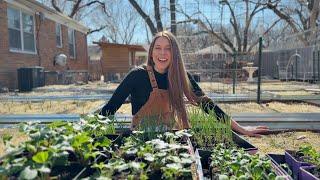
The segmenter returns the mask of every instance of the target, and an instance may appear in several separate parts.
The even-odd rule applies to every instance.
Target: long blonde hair
[[[187,117],[186,107],[184,101],[184,94],[191,104],[198,105],[199,99],[193,92],[190,81],[187,74],[181,54],[179,45],[174,35],[168,31],[163,31],[157,33],[154,37],[151,43],[149,48],[147,65],[154,66],[154,63],[152,57],[152,52],[157,38],[161,37],[165,37],[169,40],[171,47],[172,60],[168,68],[168,90],[169,94],[170,102],[169,102],[173,109],[174,113],[178,118],[182,120],[183,128],[189,128],[190,126]]]

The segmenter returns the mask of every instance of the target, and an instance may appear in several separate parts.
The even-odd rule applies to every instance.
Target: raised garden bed
[[[120,137],[107,135],[111,133],[115,133],[115,129],[110,120],[93,117],[87,117],[78,124],[76,123],[56,122],[45,126],[26,124],[21,126],[22,130],[28,134],[30,140],[21,144],[14,150],[3,156],[1,160],[0,178],[27,178],[31,179],[40,178],[54,178],[63,179],[82,178],[90,176],[92,178],[105,178],[120,179],[124,178],[143,179],[156,179],[160,178],[169,179],[197,179],[198,174],[196,169],[192,147],[190,147],[187,139],[188,133],[181,131],[174,133],[167,132],[152,138],[148,134],[137,132],[132,135],[126,134]],[[9,146],[10,137],[5,137],[4,141]]]

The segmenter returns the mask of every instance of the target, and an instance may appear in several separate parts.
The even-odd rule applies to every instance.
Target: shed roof
[[[103,42],[93,42],[93,44],[96,44],[100,46],[101,47],[112,47],[127,48],[131,50],[140,51],[146,51],[146,49],[141,45],[136,45],[120,44],[115,43]]]

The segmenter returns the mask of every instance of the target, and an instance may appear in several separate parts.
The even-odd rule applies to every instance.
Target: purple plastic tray
[[[285,160],[291,170],[292,170],[292,174],[294,179],[298,179],[300,170],[300,167],[305,166],[312,166],[309,163],[297,160],[296,158],[291,155],[295,153],[295,151],[287,150],[285,150]]]
[[[320,180],[320,179],[313,175],[310,171],[311,170],[316,167],[314,166],[304,166],[300,167],[299,179],[302,180]]]
[[[267,157],[271,160],[272,166],[275,171],[276,175],[280,176],[284,176],[286,180],[291,180],[293,179],[288,173],[280,164],[282,164],[286,163],[285,160],[285,155],[275,154],[267,154]]]

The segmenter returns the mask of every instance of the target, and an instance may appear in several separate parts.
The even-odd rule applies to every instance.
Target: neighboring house
[[[96,80],[100,80],[102,75],[103,75],[102,71],[101,60],[102,55],[102,51],[100,47],[101,46],[95,45],[89,45],[88,47],[89,65],[88,69],[89,71],[89,80],[93,81]]]
[[[145,48],[143,46],[139,45],[133,45],[117,44],[106,42],[94,42],[94,44],[98,44],[101,48],[102,50],[102,54],[101,63],[102,71],[105,77],[105,81],[119,81],[128,73],[130,69],[141,64],[145,61],[141,61],[141,57],[138,61],[136,53],[141,52],[146,52]]]
[[[184,54],[185,63],[187,68],[188,69],[192,71],[192,70],[197,69],[205,69],[222,68],[222,64],[228,61],[232,60],[232,58],[230,54],[228,54],[221,49],[218,45],[214,45],[199,50],[193,53]]]
[[[69,79],[80,80],[78,74],[83,75],[87,74],[88,70],[87,37],[88,28],[82,25],[78,22],[50,8],[49,8],[34,0],[1,0],[0,5],[0,86],[5,86],[11,89],[16,89],[18,85],[17,70],[22,67],[41,66],[48,76],[54,75],[57,76],[54,80],[49,81],[50,77],[47,77],[46,84],[63,83],[56,78],[61,77],[69,76]],[[60,66],[53,62],[57,54],[65,54],[67,58],[65,66]],[[79,79],[70,78],[70,74],[74,77]]]

